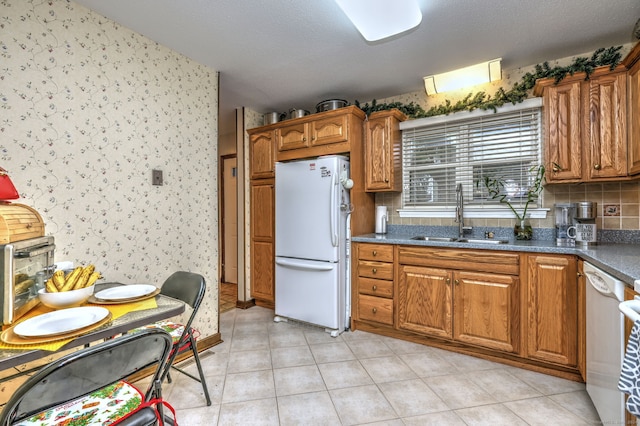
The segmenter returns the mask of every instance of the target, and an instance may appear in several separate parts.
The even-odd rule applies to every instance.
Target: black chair
[[[40,420],[38,424],[49,424],[48,417],[55,414],[85,419],[86,423],[99,416],[125,416],[119,424],[131,426],[156,425],[159,418],[165,420],[164,424],[174,424],[172,419],[164,417],[162,403],[158,403],[154,408],[155,401],[162,401],[161,380],[172,346],[172,337],[161,329],[149,329],[121,336],[64,356],[42,368],[22,384],[11,397],[0,414],[0,425],[7,426],[29,419],[37,415]],[[151,383],[143,394],[123,380],[131,375],[155,365],[155,369]],[[56,418],[56,422],[62,422],[66,418]],[[119,405],[113,405],[117,399]]]
[[[186,324],[180,324],[164,321],[155,324],[172,333],[173,341],[173,349],[166,366],[162,379],[166,378],[169,383],[171,383],[170,371],[172,368],[201,383],[208,406],[212,405],[197,349],[196,338],[196,331],[191,326],[205,294],[206,286],[204,277],[198,274],[184,271],[179,271],[174,273],[162,284],[160,294],[185,302],[192,308],[192,312]],[[175,365],[176,357],[188,351],[192,352],[199,374],[199,378],[183,370]]]

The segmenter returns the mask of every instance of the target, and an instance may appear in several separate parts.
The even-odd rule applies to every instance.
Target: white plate
[[[127,299],[145,296],[153,292],[157,289],[154,285],[144,284],[133,284],[129,285],[125,285],[114,287],[100,291],[94,295],[95,298],[101,300],[116,300]]]
[[[77,307],[73,308],[63,309],[36,316],[26,320],[16,325],[13,330],[14,334],[24,337],[34,337],[49,336],[71,332],[91,325],[97,323],[105,318],[109,315],[109,310],[101,307]]]

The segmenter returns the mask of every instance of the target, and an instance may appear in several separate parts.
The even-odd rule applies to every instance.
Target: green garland
[[[572,76],[576,73],[582,72],[586,74],[585,80],[589,80],[590,76],[598,66],[609,66],[612,71],[620,63],[622,46],[615,47],[597,49],[590,58],[584,57],[578,57],[568,66],[558,66],[551,68],[547,62],[535,66],[535,71],[526,73],[522,78],[520,82],[516,82],[510,90],[506,91],[500,87],[493,96],[486,94],[483,90],[475,94],[470,93],[464,98],[453,104],[447,99],[444,104],[432,107],[427,112],[419,105],[414,103],[404,104],[400,102],[384,103],[378,104],[374,98],[371,104],[367,103],[362,107],[357,100],[353,103],[368,115],[374,112],[397,108],[410,118],[421,118],[447,114],[463,111],[472,111],[476,109],[497,111],[497,108],[507,103],[517,104],[528,98],[528,94],[538,79],[554,78],[556,85],[568,75]]]

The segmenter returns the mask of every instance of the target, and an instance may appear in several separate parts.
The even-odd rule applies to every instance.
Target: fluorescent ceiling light
[[[375,41],[404,32],[419,25],[422,19],[422,13],[416,0],[335,0],[336,2],[362,35],[368,41]]]
[[[428,95],[459,89],[484,83],[487,83],[501,79],[501,58],[496,59],[449,72],[424,77],[425,89]]]

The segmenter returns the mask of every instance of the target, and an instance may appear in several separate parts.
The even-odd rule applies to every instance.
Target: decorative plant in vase
[[[526,199],[521,214],[513,206],[507,190],[508,182],[502,178],[496,178],[485,175],[482,181],[491,199],[499,199],[500,203],[506,204],[516,216],[517,220],[514,230],[514,235],[517,240],[531,240],[533,236],[533,230],[527,218],[527,211],[531,203],[536,203],[543,188],[543,183],[545,180],[545,167],[542,165],[535,165],[528,170],[533,177],[533,183],[527,188],[525,193]],[[475,184],[479,187],[480,180]]]

